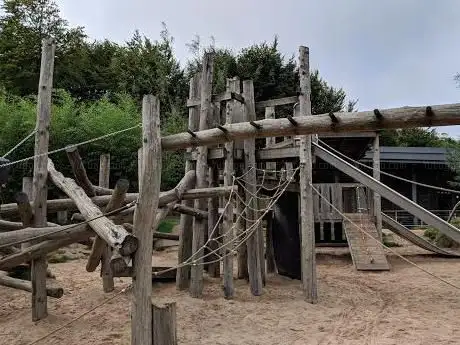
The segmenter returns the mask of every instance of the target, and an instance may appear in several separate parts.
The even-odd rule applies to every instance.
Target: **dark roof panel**
[[[431,147],[390,147],[382,146],[380,149],[380,158],[381,162],[414,163],[428,163],[447,164],[447,151],[445,148]],[[363,161],[372,161],[372,151],[367,151],[362,160]]]

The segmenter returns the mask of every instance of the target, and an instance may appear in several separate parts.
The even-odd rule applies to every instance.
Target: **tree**
[[[85,36],[82,28],[69,28],[67,22],[60,17],[59,8],[53,0],[5,0],[2,7],[4,14],[0,19],[0,79],[3,87],[9,92],[20,95],[36,94],[39,76],[41,49],[41,42],[46,37],[53,37],[56,42],[56,76],[60,76],[56,81],[55,85],[59,87],[61,83],[66,86],[75,84],[78,79],[71,70],[76,70],[74,65],[78,65],[77,53],[84,43]],[[67,80],[61,76],[74,77],[72,81]]]

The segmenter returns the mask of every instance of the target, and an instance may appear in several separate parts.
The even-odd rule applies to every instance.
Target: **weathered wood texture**
[[[207,221],[208,229],[208,237],[209,241],[207,246],[211,252],[216,252],[209,255],[205,260],[209,262],[208,267],[208,275],[214,278],[220,277],[220,267],[219,254],[217,251],[220,246],[220,240],[218,239],[220,236],[219,226],[218,222],[219,218],[219,197],[213,197],[208,200],[208,217]],[[210,188],[218,186],[218,174],[217,165],[209,166],[209,171],[208,175]]]
[[[311,145],[312,139],[309,135],[301,136],[299,156],[300,164],[300,214],[301,252],[301,268],[302,284],[306,301],[310,303],[317,303],[317,298],[316,264],[315,243],[314,215],[313,211],[312,168],[312,149]],[[302,46],[299,49],[299,70],[300,88],[299,105],[300,115],[306,117],[311,116],[311,91],[309,63],[309,48]]]
[[[273,238],[273,212],[268,212],[266,216],[266,265],[267,273],[275,273],[276,271],[276,264],[274,255]]]
[[[0,272],[0,285],[29,292],[32,292],[32,285],[31,281],[19,279],[8,276],[6,272]],[[60,287],[47,287],[46,290],[47,296],[54,298],[61,298],[63,295],[63,289]]]
[[[114,224],[111,220],[104,216],[100,209],[96,206],[86,194],[72,179],[64,177],[60,172],[56,170],[52,161],[48,158],[48,171],[50,178],[54,184],[69,196],[75,202],[81,213],[86,219],[95,219],[88,223],[99,236],[104,239],[104,241],[112,247],[118,249],[122,255],[129,255],[135,252],[138,246],[138,240],[127,232],[122,226]]]
[[[216,187],[214,188],[209,188],[191,189],[184,192],[182,196],[182,200],[190,200],[202,198],[205,199],[215,196],[224,196],[229,194],[235,187]],[[53,199],[47,201],[49,213],[67,209],[73,211],[79,210],[75,202],[71,199]],[[3,204],[0,210],[0,215],[5,216],[18,216],[18,208],[16,203],[10,203],[8,204]],[[107,205],[112,196],[104,195],[90,198],[94,205],[102,207]],[[167,191],[160,194],[159,206],[163,206],[175,200],[171,200],[172,192]],[[135,201],[139,195],[138,193],[127,193],[125,201],[128,203]],[[134,207],[129,211],[127,213],[134,211]],[[31,206],[35,205],[32,201]],[[125,214],[125,212],[121,213]]]
[[[110,261],[112,254],[112,250],[110,246],[104,243],[101,258],[101,274],[103,285],[103,291],[107,293],[114,290],[114,284],[113,273],[110,266]],[[110,184],[110,154],[103,154],[100,156],[99,173],[99,177],[98,181],[100,187],[105,188],[109,188]],[[123,199],[124,201],[125,196],[124,194]]]
[[[124,179],[118,180],[113,193],[111,199],[105,209],[105,213],[113,211],[119,209],[123,205],[129,185],[129,181]],[[104,241],[100,236],[96,236],[93,242],[92,249],[87,261],[86,269],[89,273],[95,271],[101,259],[105,246],[107,245]],[[87,220],[91,218],[85,219]]]
[[[147,345],[152,344],[152,311],[151,307],[152,287],[152,260],[153,242],[152,231],[159,202],[161,178],[161,169],[162,165],[161,154],[160,119],[160,105],[158,99],[150,94],[143,97],[142,115],[143,137],[142,174],[140,194],[134,217],[134,234],[139,240],[139,247],[135,254],[133,260],[134,273],[133,282],[133,294],[131,328],[131,345]]]
[[[51,39],[44,39],[42,43],[42,51],[38,94],[36,131],[34,156],[33,193],[34,206],[33,206],[35,226],[40,227],[47,225],[47,206],[46,202],[47,198],[47,155],[49,143],[49,130],[51,119],[51,114],[53,79],[55,48],[55,42]],[[36,257],[31,264],[32,300],[32,320],[35,321],[41,320],[47,316],[47,297],[46,286],[47,264],[46,257]]]
[[[234,218],[233,204],[230,199],[228,205],[223,214],[223,224],[224,244],[223,253],[224,257],[223,262],[223,281],[224,297],[230,299],[234,297],[233,264],[234,258],[233,250],[234,232],[233,224]],[[224,177],[224,186],[231,186],[234,184],[233,177],[235,173],[234,160],[234,142],[227,142],[225,146]],[[229,101],[226,105],[226,113],[225,124],[232,124],[233,118],[237,118],[238,107],[235,101]],[[232,79],[227,79],[227,91],[238,93],[241,93],[240,80],[238,79],[234,78]]]
[[[380,239],[382,239],[382,228],[381,197],[376,191],[372,192],[373,196],[373,213],[375,218],[376,228]],[[380,181],[380,146],[379,135],[377,134],[373,142],[373,176],[376,180]]]
[[[152,306],[152,319],[153,341],[153,345],[178,345],[177,334],[176,307],[176,302],[162,304],[161,305],[153,303]]]
[[[28,178],[23,178],[29,180],[25,184],[23,179],[23,192],[16,193],[15,197],[18,208],[19,215],[22,223],[23,227],[29,227],[33,225],[34,221],[33,212],[32,208],[30,204],[29,197],[32,193],[32,184],[27,183],[32,179]],[[31,244],[26,242],[25,242],[21,244],[21,248],[26,248]],[[24,192],[24,187],[28,191]]]
[[[180,218],[180,236],[178,252],[178,264],[179,264],[185,261],[191,256],[192,252],[193,231],[190,230],[193,228],[193,216],[184,212]],[[177,268],[176,287],[180,290],[188,288],[190,280],[190,265]],[[188,128],[192,131],[197,131],[199,128],[199,107],[191,107],[189,109]],[[197,73],[190,81],[189,88],[189,98],[192,99],[197,98],[200,94],[200,85],[201,73]],[[185,173],[196,169],[195,161],[187,160],[185,164]],[[186,209],[192,209],[194,204],[192,200],[184,200],[181,205],[177,205],[176,207],[182,206]],[[187,152],[191,152],[191,148],[187,148]],[[200,212],[203,210],[198,210],[196,211]]]
[[[176,204],[173,209],[176,212],[194,217],[203,219],[207,219],[208,217],[208,212],[206,211],[196,209],[192,207],[186,206],[183,204]],[[191,227],[187,227],[188,230],[192,228]],[[181,230],[181,234],[182,236],[182,232]]]
[[[190,295],[193,297],[198,298],[202,296],[203,286],[203,256],[204,252],[203,247],[206,228],[206,221],[194,218],[192,249],[192,255],[196,255],[195,263],[191,268]],[[202,67],[201,83],[200,98],[201,102],[200,107],[200,117],[199,130],[206,130],[208,125],[208,120],[211,115],[212,108],[211,105],[212,90],[213,70],[213,55],[210,53],[205,53],[203,58]],[[200,146],[198,149],[199,154],[196,163],[196,182],[197,188],[203,188],[207,186],[207,176],[208,171],[207,160],[207,156],[208,150],[207,146]],[[195,200],[195,208],[205,210],[207,204],[205,200]]]
[[[313,116],[298,116],[295,120],[298,125],[294,126],[287,118],[259,120],[255,122],[262,128],[256,128],[249,123],[236,123],[224,126],[225,132],[219,129],[210,129],[196,132],[196,137],[192,137],[186,132],[162,137],[162,149],[167,150],[175,150],[204,145],[214,145],[231,141],[252,138],[261,138],[273,136],[287,136],[341,132],[375,131],[380,129],[460,125],[460,103],[443,105],[432,105],[427,112],[427,107],[408,107],[385,109],[381,109],[380,114],[384,117],[380,120],[373,111],[351,112],[339,112],[334,114],[339,122],[333,123],[329,114],[321,114]]]
[[[345,214],[345,218],[343,224],[354,265],[357,270],[389,270],[390,268],[383,247],[368,236],[378,239],[378,234],[374,223],[369,214],[359,213],[354,214]],[[363,234],[363,231],[368,234]]]
[[[70,146],[66,148],[67,156],[69,160],[75,178],[75,182],[84,190],[86,194],[90,197],[96,196],[96,193],[92,183],[91,182],[88,177],[84,166],[83,161],[76,146]]]
[[[258,206],[257,199],[253,196],[257,194],[257,187],[255,151],[255,139],[246,139],[244,142],[244,154],[246,175],[244,179],[246,186],[246,192],[245,201],[248,206],[245,211],[246,215],[246,230],[252,232],[247,241],[248,263],[249,280],[252,295],[259,296],[263,293],[263,278],[260,241],[261,241],[261,227],[255,224],[258,214],[254,211]],[[254,102],[254,92],[253,83],[250,79],[243,81],[243,96],[245,100],[245,110],[246,121],[254,121],[256,117]]]
[[[244,236],[243,232],[244,232],[246,228],[245,211],[245,206],[243,202],[245,194],[244,188],[239,184],[237,193],[240,194],[236,201],[237,215],[238,215],[236,228],[238,237],[240,241]],[[248,257],[247,246],[244,244],[239,246],[237,250],[238,279],[244,279],[249,280],[248,263]],[[237,176],[242,176],[243,172],[239,167]]]

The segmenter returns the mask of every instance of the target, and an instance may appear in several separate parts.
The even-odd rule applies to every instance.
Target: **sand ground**
[[[252,297],[245,281],[236,281],[236,298],[230,301],[223,299],[220,279],[205,279],[204,299],[193,299],[185,292],[177,292],[173,283],[156,284],[153,291],[154,301],[177,301],[178,332],[179,344],[186,345],[209,344],[239,344],[243,345],[260,344],[304,344],[319,345],[366,344],[379,345],[402,344],[407,345],[424,344],[429,345],[460,344],[460,291],[448,286],[398,258],[390,254],[391,271],[375,273],[369,272],[358,272],[354,269],[347,249],[329,249],[320,248],[318,256],[318,281],[319,301],[315,306],[303,302],[300,282],[274,275],[268,277],[264,295],[260,297]],[[99,274],[86,272],[84,258],[65,263],[49,265],[66,294],[59,300],[49,299],[49,318],[35,323],[31,321],[30,294],[0,286],[0,344],[11,345],[26,345],[72,319],[108,298],[128,285],[129,278],[116,278],[116,292],[103,294]],[[95,345],[117,345],[130,343],[130,292],[126,292],[38,344]],[[410,246],[395,249],[418,265],[460,286],[460,259],[448,259],[435,257],[420,249]],[[168,250],[154,255],[154,263],[159,266],[175,260],[175,250]]]

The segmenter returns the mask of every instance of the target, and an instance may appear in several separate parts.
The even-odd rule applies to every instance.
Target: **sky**
[[[189,55],[187,46],[198,34],[205,45],[210,43],[210,36],[214,37],[216,46],[226,47],[236,51],[255,43],[270,42],[278,35],[280,48],[287,57],[298,54],[298,46],[304,45],[310,48],[310,63],[331,86],[343,88],[351,99],[358,99],[358,110],[381,109],[404,106],[420,106],[453,103],[459,103],[460,91],[452,78],[460,69],[460,46],[457,41],[460,34],[460,0],[387,0],[383,1],[355,0],[286,0],[282,1],[264,0],[194,0],[161,0],[57,0],[63,16],[73,26],[83,26],[91,39],[108,39],[121,43],[129,39],[136,29],[153,40],[158,38],[164,21],[174,39],[176,55],[183,63]],[[440,132],[460,139],[460,126],[438,128]]]

